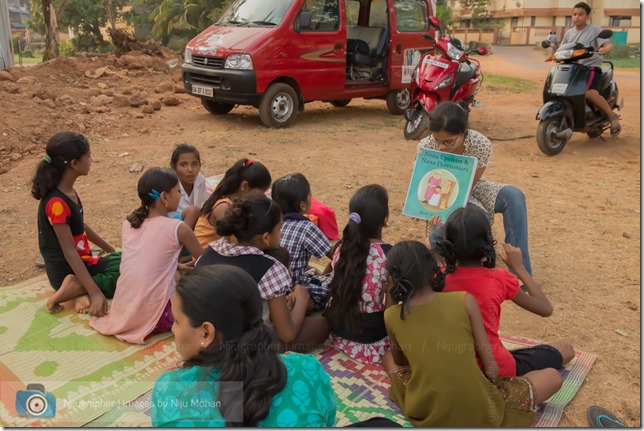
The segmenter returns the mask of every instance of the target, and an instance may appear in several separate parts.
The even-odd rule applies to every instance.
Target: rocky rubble
[[[172,109],[189,99],[184,90],[180,73],[180,59],[169,55],[151,56],[142,51],[132,51],[118,57],[114,55],[100,57],[80,56],[74,59],[63,57],[31,67],[16,67],[0,71],[0,166],[0,175],[6,172],[12,164],[30,156],[42,157],[47,139],[56,131],[68,129],[86,133],[101,134],[101,128],[118,127],[135,130],[150,130],[140,125],[130,123],[153,115],[161,109]],[[105,115],[117,116],[118,120],[105,121]]]

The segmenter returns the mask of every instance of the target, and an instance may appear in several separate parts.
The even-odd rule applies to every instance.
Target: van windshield
[[[286,13],[294,0],[237,0],[222,17],[217,24],[220,25],[235,25],[239,26],[250,25],[267,25],[272,26],[280,24]]]

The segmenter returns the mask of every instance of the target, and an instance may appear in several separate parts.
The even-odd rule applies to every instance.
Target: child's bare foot
[[[55,295],[48,299],[46,306],[47,310],[51,313],[56,313],[60,312],[64,310],[64,308],[60,303],[56,302],[55,297]]]
[[[82,314],[87,314],[90,306],[91,305],[90,300],[88,295],[83,295],[74,299],[74,308],[77,313]]]

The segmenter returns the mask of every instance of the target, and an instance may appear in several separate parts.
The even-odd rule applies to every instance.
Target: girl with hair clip
[[[75,311],[79,313],[88,313],[94,316],[101,316],[107,313],[107,298],[113,297],[118,277],[121,254],[114,252],[114,248],[85,223],[82,203],[74,187],[75,182],[79,177],[88,175],[92,162],[89,142],[83,135],[69,131],[63,131],[55,134],[47,141],[46,154],[38,165],[32,181],[31,195],[40,202],[38,209],[38,236],[40,252],[44,260],[46,273],[50,283],[56,292],[47,300],[47,310],[55,313],[63,310],[61,303],[73,299]],[[89,244],[90,240],[110,255],[103,257],[93,256]]]
[[[199,152],[195,146],[184,143],[175,146],[171,155],[170,166],[178,176],[181,198],[177,210],[169,213],[169,217],[174,218],[180,218],[189,226],[194,229],[200,213],[202,206],[212,192],[213,191],[206,179],[200,172],[201,166],[201,161]]]
[[[391,360],[387,335],[384,323],[384,311],[386,307],[386,288],[387,274],[386,270],[387,252],[391,249],[390,245],[382,242],[382,230],[386,226],[389,213],[387,191],[381,185],[372,184],[360,188],[351,199],[349,205],[349,221],[343,231],[342,238],[333,255],[333,276],[330,286],[330,303],[324,314],[328,319],[331,330],[330,338],[334,346],[356,360],[368,364],[373,364]]]
[[[284,349],[304,352],[314,349],[328,337],[329,329],[325,318],[321,316],[313,316],[305,317],[309,301],[309,294],[303,286],[297,284],[291,292],[291,278],[287,268],[274,257],[263,252],[279,246],[282,217],[279,205],[260,192],[255,192],[242,199],[236,201],[223,218],[217,221],[217,234],[222,238],[211,243],[197,262],[197,266],[224,264],[236,266],[248,272],[257,284],[264,307],[263,316],[265,323],[273,326]],[[237,240],[237,244],[231,244],[225,237],[234,236]]]
[[[496,259],[495,244],[489,224],[482,211],[475,207],[460,208],[450,215],[444,227],[444,239],[437,241],[436,251],[444,258],[446,267],[446,292],[465,291],[475,297],[482,314],[486,332],[502,377],[526,375],[531,371],[549,368],[559,369],[574,358],[575,353],[571,344],[566,341],[558,341],[550,344],[509,351],[503,346],[498,334],[501,315],[501,305],[505,300],[510,300],[521,307],[540,316],[547,317],[552,314],[553,308],[546,296],[529,274],[522,262],[520,249],[507,244],[502,244],[501,259],[519,278],[526,288],[526,292],[521,289],[517,280],[507,269],[495,269]]]
[[[262,320],[262,301],[253,278],[244,270],[230,265],[215,265],[195,268],[180,280],[172,299],[172,312],[176,319],[172,327],[178,352],[184,362],[180,368],[162,374],[155,383],[151,397],[151,419],[153,427],[229,427],[233,426],[256,427],[332,427],[336,417],[336,403],[329,376],[313,356],[294,353],[277,354],[275,332]]]
[[[268,170],[262,163],[249,159],[244,158],[239,160],[227,170],[223,178],[208,199],[204,202],[194,230],[199,242],[203,248],[207,248],[209,244],[219,238],[215,228],[216,222],[224,217],[228,209],[233,205],[233,201],[241,198],[251,191],[258,191],[265,193],[271,185],[272,179]]]
[[[288,250],[291,258],[292,282],[292,287],[298,284],[304,285],[310,295],[312,304],[311,311],[319,311],[324,309],[328,300],[330,278],[330,266],[324,273],[308,267],[311,256],[318,258],[327,257],[332,260],[332,244],[316,224],[303,214],[310,212],[312,201],[311,186],[302,173],[293,173],[280,178],[273,183],[271,195],[272,199],[279,204],[282,211],[283,223],[281,229],[280,245]]]
[[[561,387],[562,379],[558,371],[553,369],[534,371],[523,377],[499,378],[499,370],[486,337],[482,317],[474,297],[464,292],[440,293],[445,283],[444,276],[429,249],[418,241],[404,241],[395,245],[389,253],[387,262],[389,293],[396,304],[385,310],[385,322],[391,343],[394,365],[387,369],[391,379],[390,396],[413,425],[421,427],[439,426],[444,427],[528,427],[534,422],[538,404],[545,401]],[[481,359],[483,370],[477,365],[477,354]]]
[[[494,222],[494,214],[502,212],[505,235],[505,242],[520,248],[522,252],[524,266],[531,276],[532,270],[528,248],[528,226],[526,200],[523,192],[514,186],[497,183],[486,179],[483,175],[487,167],[491,165],[492,145],[489,139],[479,132],[468,128],[468,112],[457,103],[449,102],[441,102],[434,110],[430,117],[430,136],[421,140],[418,145],[418,149],[425,148],[455,154],[477,157],[478,163],[473,182],[468,206],[474,205],[485,210],[486,216],[490,224]],[[433,225],[433,232],[429,238],[432,249],[441,235],[439,226],[441,221],[438,216],[434,216],[432,223],[428,223],[428,228]]]
[[[149,334],[171,331],[173,320],[170,301],[176,285],[175,276],[177,269],[189,269],[193,264],[177,264],[179,254],[184,246],[196,259],[204,252],[191,229],[181,220],[168,217],[168,212],[176,210],[181,197],[178,176],[171,169],[154,167],[147,170],[138,181],[137,189],[141,204],[123,223],[122,232],[122,249],[121,276],[118,281],[116,293],[112,302],[109,315],[90,320],[90,326],[100,333],[114,336],[129,343],[142,344]]]

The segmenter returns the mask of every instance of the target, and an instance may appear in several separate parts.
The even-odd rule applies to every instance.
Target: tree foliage
[[[146,21],[151,25],[151,36],[167,43],[172,36],[190,38],[196,35],[215,22],[234,0],[133,0],[134,4],[147,5],[150,9],[149,14],[138,21]]]
[[[462,10],[470,10],[472,18],[471,17],[472,27],[478,27],[488,22],[490,15],[488,8],[490,0],[462,0],[461,2]]]
[[[440,26],[441,34],[447,34],[452,27],[454,22],[452,9],[448,5],[446,0],[438,0],[437,3],[436,17],[440,20]]]

